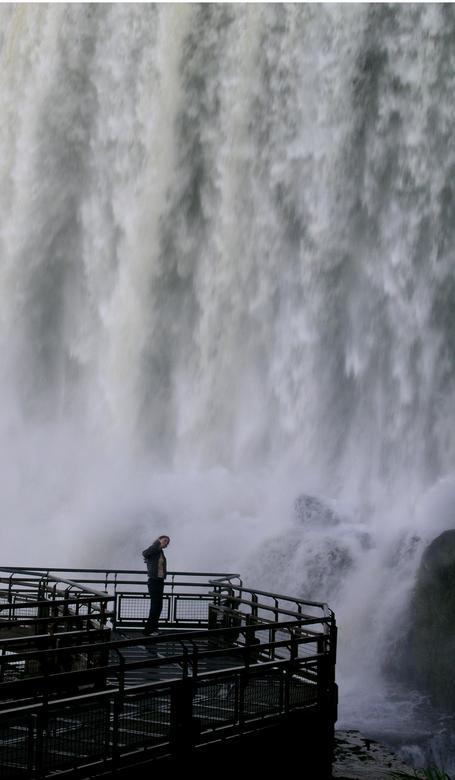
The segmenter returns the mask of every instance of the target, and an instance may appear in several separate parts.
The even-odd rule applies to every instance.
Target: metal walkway
[[[237,575],[210,576],[175,572],[168,587],[162,632],[155,638],[141,635],[148,605],[142,572],[99,572],[57,573],[16,569],[3,578],[5,589],[0,594],[1,633],[0,638],[0,778],[85,778],[112,775],[142,763],[191,755],[241,737],[251,739],[253,735],[297,721],[310,742],[330,743],[336,718],[336,686],[334,681],[336,634],[334,615],[325,605],[244,588]],[[94,583],[103,582],[104,591],[95,591]]]

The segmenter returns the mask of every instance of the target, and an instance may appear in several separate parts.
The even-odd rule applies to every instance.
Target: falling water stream
[[[2,564],[141,567],[139,551],[161,531],[171,534],[171,568],[240,571],[253,583],[331,603],[340,624],[340,722],[376,734],[402,734],[401,745],[412,753],[429,724],[419,720],[422,707],[418,693],[396,693],[383,678],[383,667],[400,627],[422,550],[440,531],[452,526],[455,491],[455,132],[455,7],[450,5],[172,4],[8,5],[0,7],[0,403]]]

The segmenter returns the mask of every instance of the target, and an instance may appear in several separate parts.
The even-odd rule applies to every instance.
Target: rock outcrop
[[[391,749],[372,739],[367,738],[358,732],[350,730],[351,731],[335,731],[335,746],[332,776],[338,780],[383,780],[390,779],[393,772],[404,772],[411,773],[412,769],[403,762]]]
[[[447,530],[431,542],[424,552],[418,572],[410,607],[409,626],[404,644],[399,654],[398,668],[412,684],[430,695],[435,705],[445,708],[455,709],[455,676],[453,672],[455,653],[455,530]]]
[[[266,589],[272,589],[280,593],[289,593],[308,600],[332,602],[365,550],[371,547],[372,541],[364,526],[358,523],[354,523],[333,509],[330,502],[312,495],[300,494],[294,502],[293,523],[286,530],[286,534],[278,533],[260,544],[255,552],[246,561],[245,567],[250,581]]]

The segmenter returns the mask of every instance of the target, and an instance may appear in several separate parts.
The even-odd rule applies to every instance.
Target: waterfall
[[[341,663],[354,678],[363,662],[370,680],[373,655],[379,668],[408,595],[423,544],[453,522],[455,443],[452,412],[455,402],[454,128],[455,12],[451,5],[174,4],[8,5],[0,7],[0,354],[0,425],[4,564],[141,566],[139,552],[157,531],[171,534],[170,563],[172,568],[242,568],[267,584],[329,600],[341,619]],[[293,503],[305,494],[323,508],[301,523]]]

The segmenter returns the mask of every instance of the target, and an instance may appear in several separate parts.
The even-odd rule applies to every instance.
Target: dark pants
[[[144,631],[149,632],[158,630],[158,623],[162,608],[163,600],[164,578],[148,578],[148,588],[150,596],[150,609],[148,617]]]

